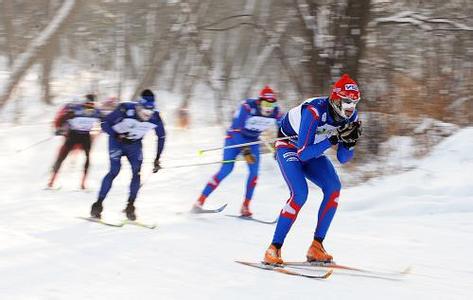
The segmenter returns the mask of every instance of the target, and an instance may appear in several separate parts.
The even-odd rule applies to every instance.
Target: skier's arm
[[[245,123],[251,110],[250,106],[245,102],[240,106],[240,108],[233,121],[232,126],[233,129],[243,129],[245,125]]]
[[[156,160],[159,160],[162,150],[163,151],[165,143],[165,131],[163,123],[159,115],[160,114],[158,114],[155,131],[157,138],[157,149]]]
[[[303,110],[302,115],[298,137],[298,150],[297,152],[298,156],[301,161],[306,161],[313,158],[319,157],[325,151],[332,146],[332,145],[328,139],[326,139],[316,144],[313,145],[319,122],[319,115],[317,109],[309,105]]]
[[[109,114],[104,118],[102,123],[101,124],[103,131],[104,131],[111,136],[113,136],[117,135],[117,132],[111,127],[114,125],[115,121],[121,117],[122,113],[122,108],[120,105],[119,107]]]
[[[354,149],[353,147],[349,149],[342,143],[339,143],[338,145],[337,154],[337,158],[340,163],[343,164],[349,161],[353,158],[354,154]]]
[[[276,109],[276,114],[275,112],[276,118],[275,116],[276,122],[276,124],[278,131],[281,124],[282,118],[283,120],[284,114],[280,111],[279,107],[274,108]]]

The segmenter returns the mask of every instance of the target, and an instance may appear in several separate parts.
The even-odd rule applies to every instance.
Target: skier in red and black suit
[[[73,103],[65,105],[57,114],[54,123],[56,130],[56,135],[65,135],[65,140],[59,151],[57,158],[53,166],[51,176],[48,185],[49,188],[53,187],[55,181],[59,170],[63,162],[71,150],[79,148],[84,150],[86,157],[83,174],[81,181],[81,189],[86,189],[85,182],[88,170],[90,158],[90,151],[92,142],[90,132],[93,128],[101,119],[101,111],[95,107],[95,95],[91,94],[87,94],[83,103]]]

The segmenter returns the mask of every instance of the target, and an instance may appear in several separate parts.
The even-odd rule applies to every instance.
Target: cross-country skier
[[[114,178],[119,174],[121,166],[121,157],[126,156],[132,168],[132,175],[128,203],[124,211],[128,219],[132,220],[136,220],[135,209],[134,205],[140,185],[140,172],[143,159],[142,146],[142,139],[148,130],[154,129],[157,137],[157,150],[155,159],[153,172],[156,173],[160,168],[159,159],[165,143],[165,133],[162,121],[158,112],[155,108],[155,97],[152,91],[146,89],[141,93],[141,97],[137,103],[133,102],[122,103],[111,113],[106,116],[102,125],[102,129],[109,134],[109,146],[110,170],[103,179],[97,201],[91,206],[91,217],[100,218],[103,208],[102,204],[108,193],[112,185]]]
[[[92,140],[90,132],[96,124],[100,121],[101,115],[101,111],[95,107],[95,95],[88,93],[82,103],[73,103],[67,104],[60,110],[56,116],[54,123],[56,131],[56,135],[65,135],[65,142],[61,147],[52,169],[52,173],[47,187],[52,188],[57,177],[59,169],[71,150],[78,148],[80,148],[84,150],[86,157],[83,174],[81,182],[81,189],[86,189],[85,183],[88,171],[90,158],[90,152]]]
[[[271,264],[282,264],[281,249],[285,239],[300,210],[306,201],[308,194],[307,178],[323,190],[323,199],[318,212],[318,221],[314,234],[314,238],[307,254],[307,261],[331,262],[334,257],[326,252],[322,244],[338,206],[341,184],[335,169],[330,160],[324,155],[325,151],[333,146],[337,146],[337,159],[343,164],[349,161],[354,156],[354,147],[361,134],[361,124],[358,120],[356,105],[360,99],[360,91],[355,81],[345,74],[334,84],[330,97],[321,97],[311,98],[289,111],[282,120],[279,132],[279,137],[287,137],[297,135],[296,139],[290,139],[276,142],[277,159],[282,173],[290,191],[290,197],[281,211],[271,245],[265,252],[264,263]]]
[[[275,93],[269,86],[265,86],[260,92],[258,99],[248,99],[244,101],[236,112],[231,126],[227,131],[224,145],[228,146],[257,141],[261,133],[271,127],[276,126],[281,117]],[[230,174],[234,166],[234,161],[239,153],[242,153],[249,167],[249,176],[247,180],[245,197],[240,212],[242,216],[248,217],[252,215],[249,205],[256,185],[258,175],[259,163],[259,144],[244,147],[225,149],[223,155],[223,160],[228,162],[223,163],[220,169],[211,179],[207,184],[199,198],[192,208],[192,212],[199,213],[202,209],[207,197],[216,189],[219,184],[226,176]]]

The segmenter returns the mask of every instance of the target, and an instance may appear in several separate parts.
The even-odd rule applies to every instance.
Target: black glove
[[[355,121],[342,128],[338,135],[340,140],[346,148],[351,148],[355,146],[362,133],[361,121]]]
[[[242,148],[242,154],[244,158],[248,164],[252,164],[256,162],[256,158],[255,157],[251,152],[251,151],[250,147],[247,146]]]
[[[68,130],[68,129],[64,127],[59,127],[61,128],[57,128],[55,131],[55,135],[58,136],[67,136]]]
[[[154,162],[154,164],[153,173],[154,173],[158,172],[161,168],[159,160],[159,158],[156,158]]]
[[[334,145],[338,144],[339,140],[339,132],[337,131],[338,132],[328,138],[331,144]]]

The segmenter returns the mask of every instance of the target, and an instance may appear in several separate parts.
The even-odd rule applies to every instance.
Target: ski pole
[[[152,174],[154,173],[153,170],[152,171],[148,173],[144,179],[145,180],[142,180],[140,184],[140,188],[142,188],[144,184],[148,181]]]
[[[188,164],[169,166],[170,167],[163,166],[165,167],[161,167],[161,169],[171,169],[180,168],[191,167],[207,165],[225,163],[231,163],[239,161],[244,161],[242,160],[222,160],[224,161],[219,161],[203,163]],[[151,173],[147,174],[143,181],[141,182],[140,187],[141,188],[149,179],[154,172],[149,172]]]
[[[161,168],[163,169],[170,169],[181,168],[190,167],[207,165],[225,163],[231,163],[239,161],[243,161],[244,160],[239,160],[233,159],[235,160],[226,160],[210,162],[205,163],[201,163],[187,164],[170,166],[166,167],[167,166]]]
[[[276,138],[268,140],[263,140],[245,143],[227,146],[211,148],[198,150],[198,154],[201,155],[206,152],[224,149],[238,148],[241,147],[255,145],[259,144],[276,142],[277,141],[289,139],[298,137],[295,135],[293,136]]]
[[[50,136],[50,137],[43,139],[28,146],[24,148],[16,150],[16,154],[17,154],[24,151],[32,148],[36,146],[46,142],[54,138],[56,136]]]

